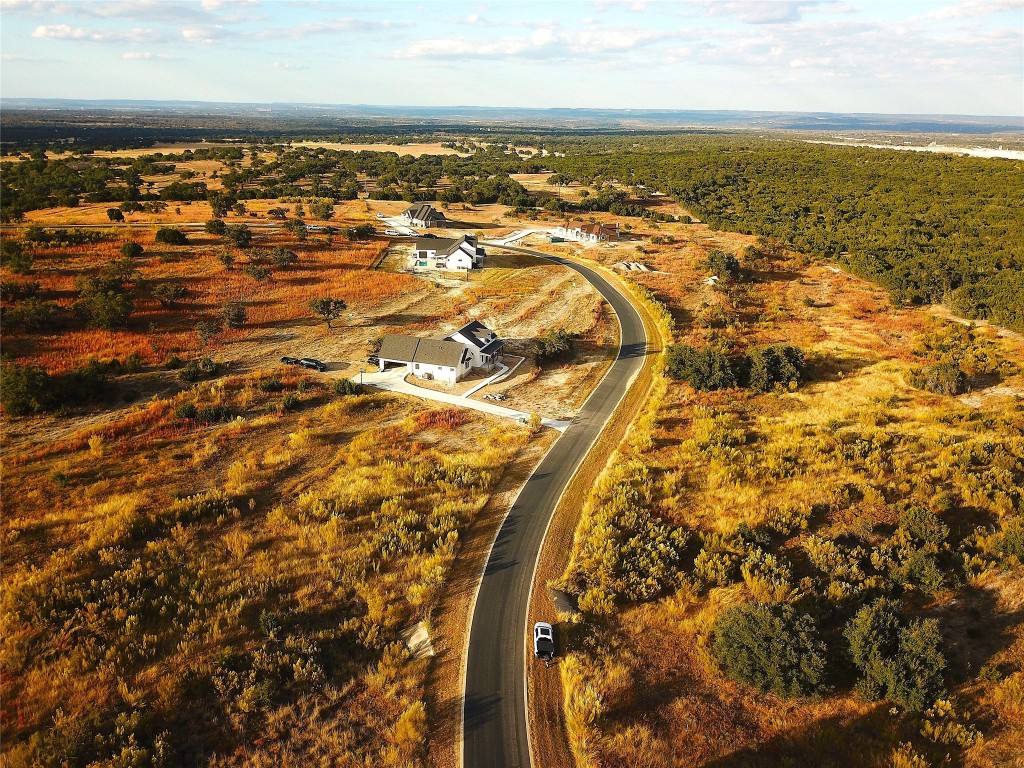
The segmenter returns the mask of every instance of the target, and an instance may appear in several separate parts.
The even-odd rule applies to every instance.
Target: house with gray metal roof
[[[457,239],[428,237],[417,238],[409,265],[415,270],[466,271],[483,267],[485,251],[478,243],[477,238],[468,234]]]
[[[444,338],[448,340],[457,342],[466,346],[470,353],[473,367],[490,369],[496,364],[500,363],[503,351],[504,343],[496,334],[475,319]]]
[[[406,210],[402,215],[411,226],[415,226],[427,228],[447,225],[447,220],[444,214],[436,209],[431,205],[427,203],[416,203]]]
[[[455,384],[473,368],[491,368],[500,363],[504,344],[494,333],[477,321],[472,321],[445,338],[427,338],[395,334],[384,335],[377,357],[381,371],[398,366],[406,366],[407,373],[423,378]]]

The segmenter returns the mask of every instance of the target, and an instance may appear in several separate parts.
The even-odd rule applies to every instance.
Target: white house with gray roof
[[[464,271],[482,268],[486,250],[479,246],[476,237],[467,235],[457,239],[429,237],[417,238],[410,261],[410,265],[413,270]]]
[[[412,226],[427,228],[441,226],[445,226],[447,222],[446,216],[431,205],[427,203],[416,203],[404,212],[401,216]]]
[[[381,371],[398,366],[405,366],[408,374],[449,384],[455,384],[473,368],[491,369],[500,361],[504,343],[491,331],[477,321],[472,321],[444,338],[426,338],[395,334],[384,335],[377,355]]]

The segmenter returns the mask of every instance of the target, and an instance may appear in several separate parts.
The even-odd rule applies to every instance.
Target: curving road
[[[615,311],[621,327],[619,351],[615,361],[563,435],[555,443],[524,486],[498,532],[481,581],[472,616],[466,674],[463,714],[463,768],[529,768],[531,763],[526,710],[525,648],[528,637],[527,612],[535,566],[550,520],[560,496],[643,363],[648,343],[642,319],[628,300],[595,271],[584,266],[537,251],[494,243],[485,244],[540,257],[577,271],[599,291]]]

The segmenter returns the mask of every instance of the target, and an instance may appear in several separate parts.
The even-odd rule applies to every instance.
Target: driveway
[[[417,386],[403,380],[407,373],[405,368],[397,367],[381,372],[377,371],[365,372],[359,378],[354,376],[352,380],[361,380],[362,383],[382,390],[398,392],[455,406],[476,410],[523,423],[528,423],[531,413],[501,406],[491,402],[473,400],[457,395]],[[546,418],[542,418],[542,425],[563,433],[572,421]]]

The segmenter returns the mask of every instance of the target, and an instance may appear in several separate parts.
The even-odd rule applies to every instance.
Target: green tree
[[[229,251],[225,250],[218,253],[217,258],[226,270],[231,270],[235,259]]]
[[[34,257],[29,249],[25,247],[24,243],[6,236],[0,242],[0,257],[2,257],[2,264],[16,274],[31,274]]]
[[[123,212],[118,208],[109,208],[106,210],[106,214],[111,222],[121,222],[125,221],[125,217]]]
[[[862,676],[857,688],[869,701],[884,698],[892,699],[911,711],[923,711],[944,694],[943,673],[946,663],[940,648],[940,638],[937,622],[933,619],[918,621],[907,624],[903,621],[897,601],[881,598],[862,608],[848,623],[844,633],[848,643],[850,658]]]
[[[721,279],[738,279],[741,274],[740,264],[735,255],[721,249],[713,249],[708,252],[705,264],[706,268]]]
[[[123,243],[120,249],[120,253],[124,258],[129,259],[137,258],[142,256],[144,252],[144,249],[142,245],[134,241],[128,241]]]
[[[798,613],[791,604],[748,603],[727,610],[719,619],[714,630],[713,649],[716,660],[729,677],[783,697],[801,697],[820,693],[824,690],[827,661],[827,648],[820,638],[816,624],[810,615]]]
[[[152,291],[153,297],[157,299],[163,307],[169,307],[174,306],[188,296],[188,291],[184,286],[166,281],[155,286]]]
[[[314,219],[327,221],[333,218],[334,210],[333,201],[329,200],[316,200],[310,204],[310,211]]]
[[[241,248],[248,248],[252,243],[252,234],[248,227],[244,225],[231,225],[226,227],[224,234],[225,238],[236,247]]]
[[[155,237],[155,242],[171,245],[175,245],[179,246],[188,245],[189,242],[185,234],[180,230],[169,227],[163,227],[157,230]]]
[[[326,321],[327,326],[330,330],[332,321],[339,319],[347,308],[347,305],[344,300],[327,297],[312,300],[309,305],[314,314]]]
[[[227,227],[226,223],[222,219],[214,218],[205,222],[204,227],[205,232],[219,236],[222,236],[226,233]]]
[[[697,390],[715,390],[732,388],[738,385],[736,373],[732,362],[726,355],[709,348],[698,349],[681,343],[668,347],[666,358],[666,372],[673,378],[686,381]]]
[[[195,327],[196,331],[199,336],[201,341],[204,346],[208,346],[220,331],[221,327],[218,323],[212,320],[202,320],[197,323]]]
[[[23,366],[3,361],[0,365],[0,401],[8,415],[16,416],[42,412],[50,406],[51,400],[49,395],[51,388],[50,377],[44,369],[37,365]]]
[[[247,311],[244,305],[241,301],[232,301],[225,304],[222,310],[221,315],[223,323],[226,328],[240,328],[247,320]]]

